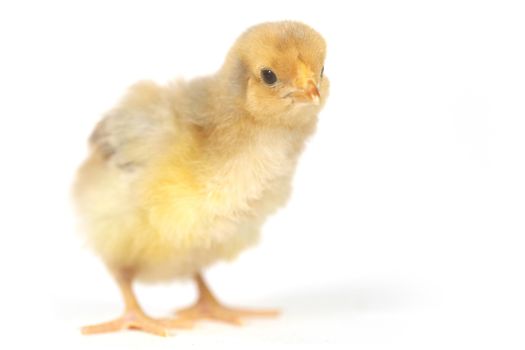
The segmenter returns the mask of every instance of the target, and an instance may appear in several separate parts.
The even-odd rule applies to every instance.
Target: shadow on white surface
[[[421,295],[405,286],[382,283],[370,283],[366,284],[362,283],[353,285],[347,284],[304,287],[279,295],[275,295],[259,300],[249,300],[247,307],[261,307],[261,304],[270,307],[276,307],[282,309],[282,317],[294,317],[308,318],[329,317],[333,315],[343,315],[360,314],[370,312],[394,312],[412,308],[421,301]],[[92,299],[78,300],[55,299],[53,303],[57,318],[64,321],[93,320],[106,317],[116,316],[122,307],[120,300],[113,302],[108,300],[96,301]],[[176,297],[171,297],[161,305],[167,305],[162,308],[158,307],[159,300],[153,308],[144,306],[153,316],[166,316],[175,309]],[[149,301],[142,297],[144,305]]]
[[[362,284],[353,286],[349,285],[321,286],[300,289],[295,292],[270,298],[266,304],[275,304],[282,307],[285,315],[288,313],[303,317],[318,316],[323,315],[327,316],[332,315],[373,312],[385,312],[411,308],[419,299],[414,291],[408,289],[400,286],[384,284]]]

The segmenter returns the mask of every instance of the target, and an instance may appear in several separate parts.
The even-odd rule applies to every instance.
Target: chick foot
[[[148,333],[160,336],[166,336],[169,334],[169,330],[173,328],[190,328],[193,324],[184,320],[158,320],[151,318],[139,311],[126,311],[124,315],[114,320],[107,322],[94,325],[86,326],[81,329],[82,333],[86,335],[113,332],[129,329],[144,331]]]
[[[211,292],[204,281],[201,275],[196,275],[195,280],[197,283],[199,291],[199,296],[198,300],[194,305],[176,312],[177,320],[186,321],[194,321],[204,319],[228,323],[235,325],[242,325],[242,319],[252,317],[275,317],[279,315],[279,310],[258,310],[231,308],[220,304],[220,303]]]
[[[133,275],[128,271],[115,271],[114,276],[123,297],[125,305],[125,310],[122,316],[114,320],[94,325],[86,326],[81,329],[81,332],[86,335],[113,332],[130,329],[140,330],[152,334],[162,336],[167,336],[171,328],[190,328],[193,324],[186,320],[157,320],[150,317],[145,314],[139,305],[131,286]]]

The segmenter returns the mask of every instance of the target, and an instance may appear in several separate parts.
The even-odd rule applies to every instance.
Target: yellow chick
[[[256,242],[262,225],[266,218],[287,201],[296,164],[306,139],[315,131],[318,114],[328,94],[329,82],[323,75],[325,54],[325,41],[316,31],[302,23],[285,21],[260,24],[250,28],[239,37],[229,52],[221,69],[215,75],[184,82],[180,81],[163,86],[145,81],[132,86],[121,102],[99,122],[90,139],[90,155],[78,172],[74,195],[80,218],[89,245],[102,259],[118,284],[125,303],[124,315],[112,321],[82,328],[84,334],[101,333],[133,328],[159,335],[166,335],[169,329],[187,326],[200,318],[239,324],[243,317],[276,315],[275,311],[259,311],[228,308],[220,304],[205,284],[201,271],[218,260],[234,258],[238,253]],[[193,306],[177,312],[174,319],[153,319],[143,312],[132,290],[132,281],[161,281],[192,277],[198,285],[199,298]]]

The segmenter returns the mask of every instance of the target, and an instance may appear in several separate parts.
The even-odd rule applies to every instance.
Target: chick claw
[[[114,332],[129,329],[139,330],[159,336],[166,336],[169,334],[169,330],[173,328],[191,328],[194,323],[184,320],[155,320],[140,312],[131,311],[133,312],[127,312],[122,316],[112,321],[83,327],[81,331],[84,335]]]

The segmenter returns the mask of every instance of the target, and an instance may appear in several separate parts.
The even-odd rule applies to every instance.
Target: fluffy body
[[[293,22],[279,22],[256,26],[244,33],[232,48],[223,66],[215,75],[186,82],[180,81],[161,86],[151,82],[141,82],[131,87],[120,103],[100,121],[90,139],[90,155],[79,171],[74,190],[78,210],[85,235],[90,245],[111,269],[132,270],[137,279],[152,281],[166,280],[193,275],[217,260],[234,258],[240,251],[256,242],[262,225],[267,217],[287,201],[297,160],[307,138],[314,132],[318,113],[328,92],[328,79],[317,79],[321,100],[317,105],[303,101],[308,97],[290,86],[303,85],[305,77],[318,77],[324,60],[324,40],[308,26]],[[261,83],[259,70],[269,65],[280,77],[279,84],[271,88]]]

